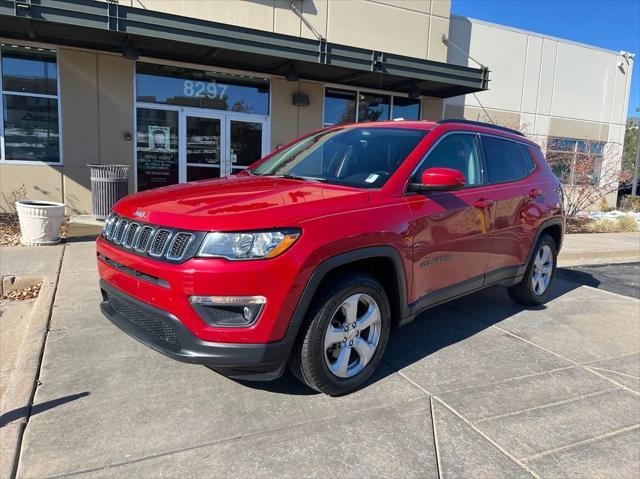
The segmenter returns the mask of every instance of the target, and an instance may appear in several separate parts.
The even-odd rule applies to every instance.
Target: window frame
[[[544,156],[548,164],[548,158],[549,153],[556,154],[564,154],[571,155],[571,165],[567,180],[557,178],[565,185],[574,187],[577,186],[584,186],[585,183],[576,182],[576,167],[579,155],[590,154],[599,159],[597,171],[597,178],[592,185],[599,185],[601,181],[602,167],[604,160],[604,150],[608,142],[604,141],[575,138],[552,136],[550,135],[547,140],[547,147]],[[572,148],[568,150],[564,150],[549,148],[549,144],[551,140],[555,141],[560,140],[568,141],[573,143]],[[580,148],[580,143],[585,144],[590,141],[590,146],[598,144],[602,146],[602,152],[599,154],[583,151]]]
[[[520,143],[526,147],[530,146],[528,144],[498,135],[496,135],[485,133],[479,133],[479,140],[481,148],[481,155],[484,163],[485,175],[484,177],[486,185],[503,185],[518,182],[530,177],[535,172],[537,167],[530,171],[526,167],[519,145]],[[489,163],[485,153],[484,146],[482,139],[483,136],[511,142],[515,145],[517,153],[524,175],[518,178],[499,182],[489,182]]]
[[[411,172],[406,181],[404,189],[405,195],[425,194],[408,190],[412,180],[422,165],[437,146],[448,137],[455,134],[462,134],[474,136],[479,156],[480,170],[480,176],[481,180],[479,183],[472,185],[467,185],[465,180],[465,186],[459,191],[465,191],[487,186],[487,175],[484,154],[478,133],[473,131],[459,130],[453,130],[442,134],[428,149]]]
[[[388,96],[390,97],[389,115],[389,120],[379,120],[382,121],[394,121],[394,97],[410,98],[408,94],[403,94],[396,92],[363,88],[352,87],[347,85],[333,84],[324,84],[322,103],[322,128],[328,128],[339,125],[341,123],[335,123],[329,124],[324,122],[325,116],[325,105],[326,91],[327,89],[348,91],[349,92],[354,92],[356,96],[355,113],[354,123],[359,123],[360,94],[376,94]],[[418,119],[409,121],[420,121],[422,113],[422,96],[415,99],[418,103]]]
[[[5,91],[4,86],[2,66],[2,54],[0,49],[0,165],[23,165],[46,166],[63,166],[63,147],[62,124],[60,66],[58,49],[47,45],[27,42],[13,43],[4,42],[0,42],[1,46],[9,46],[26,47],[51,51],[55,55],[56,67],[56,95],[36,93]],[[4,109],[5,95],[52,99],[57,101],[58,141],[58,156],[59,160],[55,162],[20,160],[8,160],[6,157],[5,146]]]

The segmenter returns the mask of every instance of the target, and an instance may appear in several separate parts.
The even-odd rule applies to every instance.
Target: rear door
[[[493,204],[494,229],[491,234],[492,242],[492,249],[487,268],[487,283],[519,274],[518,268],[525,263],[535,232],[535,228],[540,212],[536,213],[535,203],[541,192],[528,178],[535,168],[532,159],[524,156],[528,151],[524,145],[506,138],[484,134],[480,135],[486,172],[486,180],[490,189],[489,198]]]
[[[411,181],[418,182],[424,170],[433,167],[447,167],[461,171],[466,177],[466,188],[456,191],[428,192],[412,194],[406,198],[412,214],[411,230],[414,238],[413,253],[413,275],[412,298],[419,301],[418,307],[443,300],[482,286],[491,248],[489,234],[492,228],[491,219],[491,208],[484,201],[489,193],[483,182],[483,171],[478,136],[475,132],[455,132],[444,134],[429,151],[412,176]]]

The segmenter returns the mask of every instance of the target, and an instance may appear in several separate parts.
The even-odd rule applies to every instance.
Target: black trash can
[[[130,167],[126,165],[113,165],[89,164],[91,175],[92,205],[92,214],[97,219],[106,219],[110,213],[113,206],[117,201],[127,195],[128,191],[128,171]]]

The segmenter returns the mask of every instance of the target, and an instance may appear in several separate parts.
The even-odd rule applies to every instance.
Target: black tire
[[[380,363],[388,342],[391,323],[390,306],[385,290],[375,279],[368,275],[357,272],[349,272],[335,278],[321,290],[317,294],[309,310],[289,359],[289,367],[295,377],[315,390],[333,396],[341,395],[352,391],[368,380]],[[326,352],[324,348],[325,334],[337,310],[348,297],[359,293],[364,294],[373,299],[379,308],[381,320],[380,325],[379,338],[375,352],[363,369],[352,377],[344,378],[336,376],[329,368],[325,359]]]
[[[540,237],[534,248],[533,253],[521,282],[508,288],[508,293],[512,300],[520,304],[528,306],[535,306],[540,305],[546,302],[549,292],[552,286],[555,275],[557,262],[557,245],[551,236],[543,233]],[[553,261],[550,279],[547,287],[541,293],[537,293],[533,286],[534,264],[536,258],[546,245],[550,248]]]

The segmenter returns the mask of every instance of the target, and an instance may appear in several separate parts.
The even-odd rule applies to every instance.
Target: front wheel
[[[390,308],[385,290],[374,278],[361,273],[350,273],[336,279],[331,286],[320,292],[309,311],[308,321],[299,338],[290,358],[290,368],[296,377],[315,390],[330,395],[339,395],[352,391],[364,383],[376,369],[380,362],[388,341],[390,326]]]
[[[548,234],[543,234],[535,246],[534,251],[521,282],[508,288],[508,293],[513,300],[523,305],[532,306],[543,304],[547,299],[551,284],[555,274],[557,258],[557,247],[554,240]]]

